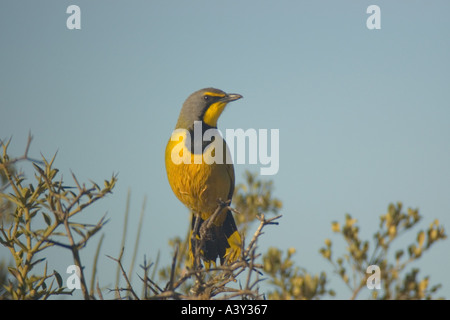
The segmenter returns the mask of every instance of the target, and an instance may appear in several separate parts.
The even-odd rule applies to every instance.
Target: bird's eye
[[[205,101],[208,101],[210,97],[207,95],[206,95],[203,97]]]

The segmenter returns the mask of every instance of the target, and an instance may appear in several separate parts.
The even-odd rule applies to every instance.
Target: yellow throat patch
[[[227,104],[226,102],[216,102],[211,105],[205,113],[203,119],[204,122],[208,125],[212,127],[217,127],[217,121],[224,109]]]
[[[208,125],[212,127],[216,127],[217,125],[217,121],[224,109],[227,104],[227,102],[219,101],[214,103],[213,103],[204,114],[203,121]],[[204,95],[206,96],[221,97],[225,97],[225,94],[210,92],[205,92]]]

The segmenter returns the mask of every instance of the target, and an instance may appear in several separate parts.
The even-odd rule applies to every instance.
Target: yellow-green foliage
[[[26,149],[25,155],[19,158],[10,159],[7,152],[9,143],[2,142],[3,153],[0,157],[0,170],[3,180],[0,195],[1,212],[2,219],[0,229],[0,244],[8,249],[15,263],[7,269],[12,277],[2,283],[4,292],[2,298],[23,299],[45,299],[52,295],[71,294],[71,290],[65,288],[60,274],[55,270],[51,271],[47,270],[47,262],[45,256],[45,249],[56,245],[71,250],[74,258],[74,264],[83,270],[79,255],[79,250],[84,247],[90,238],[101,229],[105,222],[103,218],[95,225],[91,225],[72,222],[72,218],[86,208],[112,191],[116,181],[116,176],[105,182],[103,189],[94,183],[90,188],[80,185],[73,174],[74,188],[66,187],[61,178],[58,177],[58,170],[52,167],[54,158],[50,161],[44,158],[40,161],[30,159],[27,155],[29,144]],[[14,170],[14,164],[20,161],[31,161],[35,170],[34,183],[28,183],[23,174]],[[84,298],[89,298],[83,275],[80,277]],[[35,273],[36,266],[45,262],[43,273]]]
[[[268,299],[285,300],[302,299],[300,300],[311,299],[317,299],[326,294],[334,296],[334,291],[326,289],[326,275],[323,271],[319,274],[312,275],[302,268],[295,266],[295,262],[290,258],[295,254],[296,250],[292,247],[287,250],[286,256],[283,260],[281,249],[271,247],[263,258],[264,271],[270,278],[275,290],[268,292]]]
[[[376,265],[380,267],[380,276],[382,290],[372,290],[372,298],[385,299],[431,299],[441,285],[429,286],[429,276],[417,280],[419,269],[415,268],[408,272],[407,267],[417,260],[437,242],[446,238],[444,228],[436,219],[427,230],[419,230],[413,242],[406,248],[395,248],[395,241],[402,235],[411,231],[422,218],[417,209],[408,208],[404,213],[402,203],[389,204],[386,214],[381,215],[379,227],[374,236],[374,242],[372,246],[369,240],[361,240],[359,229],[356,219],[347,214],[342,225],[338,222],[332,222],[331,227],[332,231],[342,236],[346,245],[346,253],[334,257],[336,253],[332,250],[332,242],[329,238],[325,240],[325,247],[320,249],[321,254],[332,264],[336,272],[352,293],[351,298],[356,298],[360,292],[367,284],[367,279],[371,274],[366,273],[368,265]],[[395,250],[395,254],[391,253]]]
[[[53,167],[54,159],[34,160],[28,157],[30,137],[24,156],[11,159],[7,152],[9,142],[1,142],[2,152],[0,156],[0,244],[9,250],[13,263],[8,267],[4,261],[0,261],[0,299],[45,299],[53,295],[72,294],[72,290],[66,288],[58,271],[49,271],[45,255],[46,249],[53,246],[59,246],[72,252],[74,264],[81,269],[80,281],[84,299],[103,298],[102,291],[97,283],[95,295],[96,264],[103,237],[99,241],[93,268],[90,288],[87,287],[79,252],[95,234],[101,230],[106,222],[102,217],[96,225],[73,222],[72,218],[94,203],[112,192],[117,180],[115,176],[105,181],[103,188],[93,182],[89,188],[82,184],[72,174],[72,186],[67,186],[58,175],[58,169]],[[144,200],[131,266],[127,275],[122,260],[125,248],[121,248],[118,258],[111,258],[119,265],[115,290],[117,299],[290,299],[318,299],[335,296],[335,291],[329,288],[329,277],[324,271],[312,274],[297,264],[294,258],[297,248],[291,247],[285,249],[270,247],[265,254],[259,253],[257,243],[267,225],[278,224],[282,202],[273,196],[273,182],[261,180],[257,175],[246,172],[244,183],[237,185],[230,209],[234,211],[238,226],[244,240],[241,257],[235,263],[225,266],[213,266],[209,269],[190,266],[188,256],[189,231],[184,237],[168,239],[173,255],[171,265],[159,268],[159,253],[153,263],[147,262],[146,256],[141,266],[143,274],[139,276],[142,281],[141,295],[132,285],[129,276],[133,269],[145,205]],[[404,213],[402,203],[389,204],[387,212],[380,216],[380,224],[371,241],[361,236],[357,219],[347,214],[343,222],[333,221],[330,228],[335,237],[328,237],[318,252],[334,267],[334,272],[350,290],[349,297],[353,299],[361,296],[371,274],[366,272],[369,265],[376,265],[380,268],[381,290],[373,290],[369,297],[377,299],[432,299],[441,285],[430,286],[429,277],[419,277],[419,269],[409,266],[419,259],[436,243],[446,238],[444,227],[435,219],[426,230],[419,230],[406,247],[398,247],[396,241],[402,234],[411,234],[421,219],[419,210],[408,208]],[[26,180],[23,173],[16,171],[16,163],[21,162],[32,163],[35,172],[33,181]],[[332,241],[338,241],[346,247],[344,252],[336,251]],[[123,239],[125,239],[129,203],[128,199],[125,217]],[[119,276],[125,279],[126,288],[119,287]],[[248,230],[255,222],[258,226],[252,235]],[[266,283],[264,292],[259,288],[262,281]]]

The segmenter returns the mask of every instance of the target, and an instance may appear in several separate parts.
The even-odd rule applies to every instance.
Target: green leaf
[[[63,284],[63,280],[60,274],[55,270],[54,271],[54,275],[58,284],[59,288],[62,288]]]
[[[421,246],[422,248],[425,238],[425,232],[421,231],[418,233],[417,240],[420,248]]]
[[[42,212],[43,217],[45,222],[47,225],[48,226],[52,225],[51,224],[51,218],[46,213]]]
[[[42,258],[40,259],[39,259],[30,264],[30,270],[36,265],[46,260],[46,258]]]
[[[20,281],[21,277],[19,272],[14,268],[12,267],[8,267],[8,271],[18,280]]]
[[[83,232],[83,231],[76,227],[72,226],[71,229],[73,230],[78,234],[79,234],[84,240],[86,236]]]
[[[400,249],[400,250],[397,251],[395,255],[396,259],[398,260],[403,256],[404,252],[404,251]]]

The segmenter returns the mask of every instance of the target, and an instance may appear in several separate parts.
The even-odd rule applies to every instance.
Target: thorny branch
[[[78,189],[78,194],[70,189],[74,187],[63,186],[62,177],[56,181],[58,170],[52,167],[56,155],[49,161],[42,155],[42,162],[28,157],[32,137],[30,133],[23,157],[10,158],[7,152],[11,139],[7,142],[0,140],[0,146],[4,149],[0,157],[0,171],[7,180],[0,189],[0,199],[4,198],[10,203],[14,204],[14,208],[9,214],[11,218],[6,227],[2,220],[0,227],[0,243],[9,249],[15,261],[15,266],[10,269],[18,284],[14,285],[10,282],[6,289],[14,299],[31,299],[46,298],[53,294],[72,294],[63,285],[62,277],[55,271],[51,276],[44,272],[44,276],[31,275],[31,271],[36,264],[46,259],[35,260],[36,254],[51,246],[56,245],[68,249],[72,252],[75,264],[79,267],[81,288],[85,299],[90,299],[86,284],[79,252],[86,244],[91,237],[101,229],[106,222],[103,217],[96,225],[91,225],[75,223],[69,219],[107,194],[111,193],[117,179],[114,174],[110,181],[105,181],[105,187],[101,188],[94,183],[92,188],[81,187],[73,173],[72,176]],[[37,173],[35,177],[38,183],[23,186],[24,177],[22,173],[16,173],[14,165],[20,161],[30,161]],[[37,229],[33,227],[38,212],[40,212],[46,225],[45,229]],[[54,275],[60,288],[54,289],[47,287],[44,281]],[[68,239],[68,244],[54,240],[55,236],[61,236]],[[73,234],[73,230],[82,238],[77,242]],[[3,192],[11,187],[12,192],[8,194]],[[65,232],[58,232],[57,228],[64,228]],[[53,213],[53,219],[48,213]]]
[[[241,255],[238,260],[228,265],[216,266],[212,268],[199,268],[200,254],[200,250],[204,235],[207,233],[207,228],[211,228],[212,223],[217,215],[225,208],[237,212],[233,208],[229,207],[229,202],[219,201],[219,205],[211,217],[203,223],[199,230],[199,224],[195,223],[194,229],[199,231],[200,238],[191,238],[187,241],[198,241],[194,255],[194,264],[192,268],[187,268],[177,280],[175,274],[176,265],[179,258],[179,247],[177,246],[173,256],[170,271],[170,278],[164,289],[160,288],[157,284],[148,277],[146,270],[144,278],[140,277],[144,284],[153,294],[145,298],[152,299],[210,299],[215,297],[219,299],[243,298],[244,299],[261,299],[262,295],[258,291],[257,285],[264,279],[261,278],[263,266],[255,261],[260,255],[256,253],[256,246],[257,240],[263,233],[264,227],[268,225],[278,225],[277,221],[281,215],[268,219],[262,214],[256,216],[260,223],[247,247],[244,250],[244,240],[241,249]],[[237,277],[246,271],[248,272],[244,282],[244,286],[239,288],[234,288],[226,285],[237,282]],[[184,283],[189,280],[194,280],[195,284],[191,288],[189,295],[182,294],[179,290]],[[131,285],[127,282],[128,287],[121,290],[123,291],[131,291]],[[122,275],[127,279],[126,273]],[[252,277],[255,273],[256,278]]]
[[[117,290],[120,291],[126,291],[130,292],[134,299],[139,300],[139,298],[135,292],[123,267],[122,262],[121,262],[124,251],[124,248],[122,248],[121,252],[118,259],[117,257],[117,259],[107,255],[107,257],[117,262],[121,270],[122,274],[124,278],[127,283],[127,288],[123,289],[115,288],[117,289],[112,289],[111,291]]]

